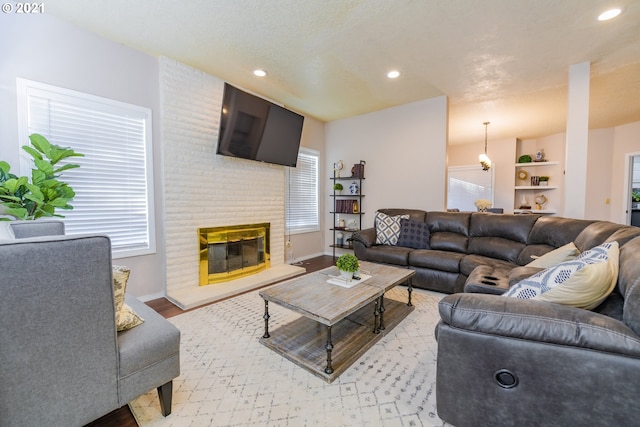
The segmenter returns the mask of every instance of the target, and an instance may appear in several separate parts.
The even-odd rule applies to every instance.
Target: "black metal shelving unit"
[[[345,187],[339,195],[334,189],[330,197],[333,197],[333,210],[330,212],[333,216],[333,225],[331,229],[333,238],[331,245],[333,257],[336,258],[336,249],[343,249],[352,250],[353,248],[350,238],[353,233],[360,230],[362,226],[362,216],[364,213],[362,209],[363,187],[364,176],[359,176],[339,177],[334,169],[333,177],[330,178],[333,184],[340,182]],[[349,184],[354,182],[358,185],[358,190],[357,194],[350,193]],[[338,244],[337,237],[337,233],[343,233],[343,240],[342,244]],[[339,222],[340,218],[345,220],[345,227],[340,227]],[[355,228],[348,226],[355,218]],[[360,161],[361,166],[365,164],[365,161]]]

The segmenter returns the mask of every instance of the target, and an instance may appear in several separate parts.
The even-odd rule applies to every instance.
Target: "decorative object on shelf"
[[[359,184],[354,181],[349,187],[350,194],[355,195],[357,195],[359,192]]]
[[[518,159],[518,163],[528,163],[532,162],[532,158],[530,155],[526,154],[521,156]]]
[[[520,170],[519,172],[518,170],[518,179],[522,181],[526,181],[528,177],[528,173],[524,170]]]
[[[484,171],[488,171],[491,167],[492,163],[490,159],[487,154],[487,129],[490,122],[484,122],[485,130],[485,132],[484,153],[480,154],[479,157],[479,161]]]
[[[359,205],[357,200],[354,200],[353,203],[353,213],[359,213]]]
[[[531,176],[530,178],[531,186],[536,186],[540,185],[540,177],[538,176]]]
[[[345,221],[344,219],[340,219],[339,222],[339,227],[344,229],[345,227]]]
[[[487,212],[487,209],[491,207],[492,206],[492,202],[486,199],[477,199],[474,203],[477,208],[479,212]]]
[[[544,205],[548,202],[548,200],[545,195],[539,195],[535,197],[536,208],[539,210],[540,210],[544,209]]]
[[[336,174],[335,176],[338,178],[340,178],[340,171],[344,168],[344,164],[342,160],[339,160],[333,164],[333,169]]]
[[[356,164],[352,167],[351,172],[353,178],[357,178],[364,179],[364,167],[366,163],[364,160],[360,160],[360,162]]]
[[[334,182],[333,188],[337,195],[341,194],[341,193],[344,188],[342,184],[338,182],[336,182],[335,184]]]
[[[529,204],[525,195],[526,194],[522,194],[522,196],[520,204],[519,209],[531,209],[531,205]]]
[[[346,229],[350,231],[357,231],[358,227],[357,224],[357,220],[353,219],[351,220],[350,220]]]
[[[0,207],[3,207],[2,215],[13,217],[18,220],[33,220],[43,217],[65,217],[54,212],[58,209],[70,210],[74,208],[69,204],[76,194],[68,184],[58,179],[63,171],[81,167],[77,165],[68,163],[61,166],[57,163],[70,157],[83,157],[84,155],[76,152],[72,149],[52,144],[42,135],[35,133],[29,136],[31,146],[23,145],[22,149],[32,156],[36,167],[32,170],[31,177],[23,176],[18,177],[10,172],[10,165],[4,161],[0,161]],[[9,220],[9,218],[0,218],[0,220]]]
[[[353,275],[359,268],[359,264],[358,260],[356,256],[352,254],[343,254],[336,260],[336,265],[340,272],[342,277],[350,281],[353,277]]]
[[[544,149],[539,149],[536,154],[534,162],[542,162],[546,161],[545,158],[545,156]]]
[[[340,232],[336,234],[336,242],[338,246],[342,246],[344,241],[344,234]]]
[[[540,176],[539,179],[539,185],[542,186],[548,186],[549,176]]]

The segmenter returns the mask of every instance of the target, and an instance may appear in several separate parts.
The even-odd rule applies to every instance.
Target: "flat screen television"
[[[222,155],[294,167],[296,166],[304,118],[303,116],[225,83],[218,141],[217,154]]]

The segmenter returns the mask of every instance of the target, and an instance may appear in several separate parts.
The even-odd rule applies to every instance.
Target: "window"
[[[289,234],[295,234],[308,232],[319,231],[320,227],[319,222],[319,197],[318,193],[319,163],[319,152],[301,147],[298,157],[296,168],[287,168],[288,172],[288,178],[286,208],[286,226]]]
[[[493,202],[493,182],[495,166],[488,171],[484,171],[478,164],[471,166],[456,166],[448,167],[448,185],[447,208],[452,209],[458,208],[461,211],[475,211],[477,209],[474,203],[477,199],[486,199]]]
[[[22,79],[18,79],[18,95],[22,145],[28,144],[28,134],[39,133],[48,138],[53,144],[70,147],[85,156],[72,158],[70,162],[80,164],[80,168],[65,171],[62,179],[68,183],[77,193],[72,203],[74,210],[57,212],[64,215],[66,234],[99,233],[110,236],[114,258],[155,253],[151,139],[151,109],[141,107]],[[29,157],[25,154],[21,162],[22,174],[30,175]]]

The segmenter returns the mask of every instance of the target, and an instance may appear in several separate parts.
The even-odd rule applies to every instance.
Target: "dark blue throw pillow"
[[[429,249],[430,247],[429,243],[430,239],[430,235],[427,223],[408,219],[401,219],[400,224],[400,234],[396,245],[399,246],[417,249]]]

